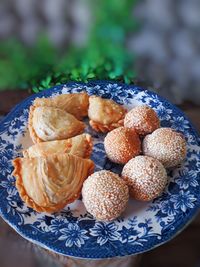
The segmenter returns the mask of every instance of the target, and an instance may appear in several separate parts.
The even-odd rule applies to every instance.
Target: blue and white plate
[[[3,121],[0,126],[0,212],[2,217],[20,234],[25,238],[43,247],[62,254],[75,257],[97,259],[136,254],[149,250],[170,240],[186,226],[197,212],[200,204],[200,141],[195,130],[181,111],[159,96],[142,88],[115,83],[98,81],[86,84],[78,83],[71,83],[55,87],[30,97],[14,108],[11,112]],[[161,196],[152,202],[143,203],[131,200],[125,213],[115,221],[109,223],[96,221],[91,215],[87,213],[81,200],[76,201],[70,205],[66,206],[63,211],[55,214],[38,213],[27,207],[20,198],[14,184],[15,180],[12,174],[12,169],[11,159],[21,155],[21,150],[32,145],[27,129],[28,109],[35,97],[46,97],[69,93],[85,91],[91,95],[97,95],[111,99],[125,106],[129,109],[137,105],[146,104],[152,107],[160,117],[162,126],[171,127],[183,133],[187,141],[187,159],[182,165],[168,172],[170,182]],[[87,131],[94,137],[94,149],[92,157],[96,165],[96,170],[107,169],[120,172],[120,167],[107,160],[104,150],[103,143],[104,135],[95,133],[88,125]]]

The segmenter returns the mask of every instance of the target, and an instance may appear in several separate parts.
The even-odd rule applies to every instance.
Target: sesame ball
[[[111,161],[119,164],[123,164],[127,163],[130,159],[140,154],[141,148],[141,143],[139,137],[135,131],[136,130],[129,129],[124,127],[120,127],[116,129],[115,129],[108,133],[104,140],[104,145],[106,153],[108,157]]]
[[[126,208],[129,197],[129,192],[128,187],[124,181],[116,174],[106,170],[102,170],[94,173],[86,179],[83,185],[82,191],[83,201],[87,211],[93,215],[96,219],[105,221],[109,221],[113,220],[119,216]]]
[[[130,195],[135,199],[143,201],[148,201],[152,200],[160,195],[164,189],[167,183],[167,175],[166,171],[164,167],[158,160],[151,157],[145,156],[137,156],[129,161],[124,167],[122,173],[122,177],[126,182],[129,187]]]
[[[146,136],[143,141],[143,151],[144,155],[150,156],[155,158],[159,160],[166,168],[177,166],[179,164],[185,159],[186,155],[186,143],[185,139],[183,135],[170,128],[160,128],[153,132],[153,133]]]
[[[141,105],[143,106],[138,106],[129,111],[126,115],[124,121],[124,126],[128,128],[135,129],[138,134],[141,135],[145,135],[150,133],[160,127],[160,122],[158,117],[155,111],[151,108],[145,105]]]

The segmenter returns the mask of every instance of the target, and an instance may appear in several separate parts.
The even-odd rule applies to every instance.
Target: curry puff
[[[89,105],[88,116],[90,120],[89,122],[91,126],[95,131],[100,132],[108,132],[123,125],[124,118],[126,113],[126,109],[123,108],[123,107],[112,100],[106,99],[104,99],[100,97],[95,96],[91,96],[89,99]]]
[[[33,104],[36,107],[42,107],[40,106],[48,107],[52,107],[61,109],[75,116],[79,120],[86,116],[87,116],[88,112],[89,100],[89,96],[84,92],[85,93],[65,94],[59,95],[52,98],[36,98]]]
[[[33,157],[48,156],[49,154],[62,153],[67,153],[72,154],[76,156],[78,156],[82,158],[89,158],[91,154],[93,145],[91,136],[88,134],[83,134],[64,140],[58,140],[46,142],[39,143],[34,145],[23,151],[23,156],[26,157]]]
[[[45,157],[25,158],[17,158],[13,161],[14,169],[13,174],[16,178],[16,186],[23,201],[30,207],[39,212],[46,212],[50,213],[59,211],[68,204],[79,198],[84,180],[94,171],[94,163],[89,159],[85,159],[69,154],[54,154]]]
[[[43,106],[45,107],[39,107],[31,106],[29,113],[29,120],[28,125],[31,138],[34,143],[49,141],[66,139],[80,134],[84,131],[85,125],[84,123],[78,120],[72,115],[63,110],[58,108],[49,107]]]

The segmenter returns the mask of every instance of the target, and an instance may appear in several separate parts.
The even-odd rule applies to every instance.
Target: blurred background
[[[5,115],[17,103],[30,94],[44,90],[52,86],[73,80],[86,82],[92,79],[98,80],[102,79],[119,81],[142,86],[157,92],[182,108],[189,116],[196,126],[200,128],[200,10],[200,0],[194,0],[107,0],[0,0],[0,116]],[[198,217],[182,234],[169,243],[157,249],[142,256],[141,266],[200,266],[200,221]],[[19,263],[20,267],[29,266],[54,266],[55,262],[41,262],[41,256],[37,256],[29,246],[5,224],[1,220],[0,227],[0,267],[10,267]],[[9,254],[13,254],[13,262],[10,262]]]
[[[58,83],[63,83],[70,80],[86,81],[90,79],[111,79],[123,81],[127,83],[142,83],[157,91],[174,102],[180,104],[187,100],[199,104],[200,96],[200,0],[164,0],[145,0],[141,1],[135,0],[120,1],[116,0],[39,0],[0,0],[0,90],[22,89],[28,89],[36,92]]]

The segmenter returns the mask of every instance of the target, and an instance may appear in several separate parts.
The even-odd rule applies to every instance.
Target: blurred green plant
[[[87,82],[91,79],[107,79],[123,81],[127,83],[133,82],[136,74],[134,71],[134,55],[128,52],[126,46],[127,35],[138,29],[137,22],[132,15],[133,8],[138,0],[128,0],[124,1],[114,0],[94,0],[89,2],[93,9],[94,24],[91,30],[88,42],[86,46],[81,48],[76,48],[72,46],[68,48],[67,52],[61,53],[52,46],[46,37],[40,38],[34,48],[28,48],[23,46],[19,41],[11,40],[0,44],[0,89],[10,89],[21,88],[23,89],[32,88],[35,93],[55,85],[63,83],[71,80]]]

